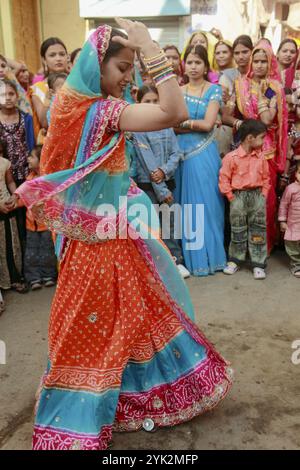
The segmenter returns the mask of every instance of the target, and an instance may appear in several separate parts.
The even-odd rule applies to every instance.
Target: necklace
[[[204,89],[206,84],[205,80],[201,85],[193,86],[189,84],[187,84],[187,91],[194,91],[198,92],[197,95],[197,96],[201,98],[203,94]]]

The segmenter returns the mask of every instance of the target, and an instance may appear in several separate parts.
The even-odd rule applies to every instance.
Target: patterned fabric
[[[269,253],[274,246],[277,234],[276,223],[277,199],[276,190],[278,174],[282,173],[285,167],[287,151],[288,121],[288,114],[284,90],[281,84],[272,78],[277,76],[277,68],[273,69],[274,65],[274,59],[271,48],[262,44],[253,50],[249,71],[247,77],[238,79],[235,83],[236,93],[236,102],[238,110],[241,114],[243,119],[260,119],[258,111],[258,94],[257,85],[252,78],[253,76],[253,56],[257,50],[264,50],[268,58],[269,67],[266,79],[266,90],[265,94],[266,98],[276,100],[277,108],[277,114],[272,125],[268,127],[268,131],[264,141],[263,150],[269,164],[270,179],[271,187],[269,192],[267,204],[268,247]]]
[[[258,95],[253,76],[253,58],[257,50],[263,50],[267,56],[269,65],[268,72],[266,79],[266,90],[265,94],[268,100],[270,95],[276,99],[277,109],[277,114],[276,121],[269,127],[267,135],[265,139],[263,149],[267,159],[273,159],[279,173],[284,170],[287,150],[287,107],[283,88],[280,83],[280,77],[279,70],[277,74],[278,65],[274,70],[274,56],[270,48],[260,45],[255,48],[252,54],[249,71],[246,78],[239,78],[236,82],[237,104],[239,110],[245,119],[259,119],[258,108]],[[272,78],[277,76],[278,79]]]
[[[14,124],[7,124],[0,122],[0,133],[1,139],[5,141],[7,146],[7,156],[10,161],[12,165],[11,167],[13,176],[16,183],[20,183],[24,182],[28,173],[28,164],[27,160],[29,155],[29,151],[26,140],[26,136],[25,119],[23,114],[19,112],[19,122]]]
[[[231,241],[229,249],[229,260],[239,264],[246,260],[248,251],[252,266],[253,267],[265,268],[267,257],[266,222],[266,199],[259,188],[250,190],[235,191],[235,196],[230,205]]]
[[[194,315],[188,292],[166,247],[158,238],[159,222],[156,217],[150,226],[144,213],[137,217],[131,211],[133,204],[141,204],[149,215],[152,202],[129,180],[124,135],[118,131],[119,118],[127,103],[116,99],[103,99],[100,88],[101,64],[109,43],[111,28],[103,25],[90,37],[67,81],[54,103],[49,132],[42,156],[42,170],[45,176],[26,183],[17,191],[25,202],[52,230],[58,233],[57,249],[61,257],[58,285],[52,307],[49,329],[49,365],[41,383],[33,441],[34,450],[92,450],[107,449],[114,425],[117,430],[131,430],[140,429],[145,419],[151,419],[158,426],[180,423],[214,407],[226,395],[231,383],[231,372],[226,362],[206,340],[191,320]],[[100,216],[98,209],[100,202],[109,206],[117,216],[116,220],[110,213]],[[117,219],[117,226],[124,231],[117,237],[114,232],[114,223]],[[119,196],[125,197],[127,205],[119,202]]]
[[[12,283],[21,282],[22,276],[21,277],[22,267],[22,255],[21,244],[18,227],[18,222],[17,211],[14,211],[9,214],[4,214],[0,213],[0,289],[10,289]]]
[[[8,171],[11,167],[11,162],[5,158],[1,157],[0,158],[0,202],[3,203],[7,202],[7,201],[11,196],[10,192],[8,190],[6,183],[6,175]]]

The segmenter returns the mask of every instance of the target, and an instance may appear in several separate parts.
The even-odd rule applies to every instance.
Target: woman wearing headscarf
[[[181,58],[183,62],[187,49],[191,46],[201,45],[207,50],[209,63],[210,65],[210,69],[208,73],[208,79],[210,83],[214,84],[218,84],[219,76],[213,69],[214,55],[214,49],[219,40],[210,32],[206,32],[198,30],[193,33],[187,42],[183,50]]]
[[[105,25],[99,27],[87,41],[77,62],[54,104],[52,118],[41,161],[43,177],[27,182],[17,193],[40,220],[59,235],[55,246],[60,259],[60,272],[56,294],[53,302],[49,330],[49,364],[41,385],[33,442],[34,450],[98,450],[107,448],[114,431],[152,430],[155,426],[171,426],[188,420],[217,405],[227,392],[231,383],[229,366],[209,343],[193,322],[193,308],[186,288],[168,251],[159,238],[159,220],[151,211],[150,199],[129,179],[129,163],[126,158],[124,131],[141,132],[176,126],[188,116],[183,97],[171,67],[165,56],[153,42],[146,27],[142,23],[119,19],[118,23],[128,36]],[[131,80],[135,49],[141,49],[148,69],[158,88],[160,104],[129,104],[121,99],[124,89]],[[148,216],[154,221],[149,225]]]
[[[280,82],[280,75],[278,65],[274,54],[271,47],[266,41],[262,40],[258,44],[253,51],[249,71],[246,77],[237,79],[235,85],[234,92],[223,113],[224,119],[227,123],[233,125],[236,132],[244,119],[255,119],[260,120],[268,126],[268,131],[264,143],[263,150],[269,165],[271,188],[269,192],[267,203],[267,227],[268,251],[270,252],[274,246],[277,234],[276,218],[277,204],[276,190],[277,186],[278,176],[283,173],[285,167],[287,150],[287,137],[288,115],[285,96],[283,88]]]

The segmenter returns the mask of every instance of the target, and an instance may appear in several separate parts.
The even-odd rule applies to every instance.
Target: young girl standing
[[[5,142],[7,153],[7,158],[10,162],[12,175],[17,187],[21,185],[25,180],[28,174],[28,165],[27,158],[34,145],[33,123],[31,115],[24,113],[17,108],[18,98],[17,90],[14,83],[4,79],[2,89],[0,111],[0,139]],[[23,207],[16,211],[16,216],[23,254],[24,254],[26,235],[26,211]],[[19,288],[23,291],[23,287]]]
[[[5,290],[14,289],[20,292],[24,291],[25,287],[23,283],[21,274],[22,270],[22,262],[21,245],[18,228],[17,219],[17,215],[18,211],[14,210],[15,204],[11,196],[16,191],[16,185],[13,178],[11,168],[11,163],[7,158],[6,143],[0,139],[0,289]],[[0,315],[4,309],[4,302],[0,295]]]
[[[165,129],[160,131],[133,133],[133,139],[136,156],[136,180],[139,187],[144,190],[154,205],[166,204],[172,206],[174,202],[173,192],[175,188],[175,181],[174,176],[181,157],[181,153],[173,129]],[[174,213],[171,212],[169,227],[165,226],[167,221],[163,217],[163,211],[161,214],[161,222],[163,230],[162,236],[173,257],[175,258],[178,269],[183,278],[187,278],[191,275],[183,265],[183,257],[181,248],[178,239],[175,238]],[[137,99],[138,103],[159,104],[159,97],[157,89],[154,86],[148,85],[141,88],[137,95]],[[168,229],[168,237],[164,238],[164,229]]]
[[[7,157],[10,161],[12,165],[12,171],[14,179],[17,185],[18,186],[24,182],[28,173],[28,167],[27,158],[34,145],[33,124],[32,117],[28,114],[24,113],[18,109],[17,105],[18,101],[18,93],[15,84],[8,80],[3,80],[0,108],[0,138],[5,141],[7,146]]]
[[[285,245],[286,251],[290,258],[291,264],[291,272],[295,277],[300,278],[300,160],[297,164],[295,176],[295,182],[289,185],[286,189],[280,204],[279,215],[279,220],[282,232],[285,233]]]
[[[38,222],[34,217],[31,211],[27,209],[26,218],[26,227],[27,231],[26,246],[24,264],[24,272],[26,281],[30,286],[32,290],[39,290],[44,284],[47,288],[55,285],[57,274],[56,267],[57,261],[55,255],[53,242],[51,234],[45,225]],[[42,146],[35,146],[28,159],[30,173],[26,181],[30,181],[40,176],[40,157],[42,150]]]

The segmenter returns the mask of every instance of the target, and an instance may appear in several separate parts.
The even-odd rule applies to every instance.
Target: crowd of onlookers
[[[284,244],[291,261],[291,272],[300,278],[300,55],[296,41],[290,38],[284,39],[275,55],[270,42],[263,38],[254,46],[249,36],[240,36],[232,44],[222,38],[219,31],[207,32],[195,31],[189,39],[182,53],[172,44],[163,48],[172,65],[182,90],[189,113],[189,119],[181,124],[179,128],[127,135],[127,150],[131,163],[131,176],[156,205],[179,203],[183,207],[191,204],[193,212],[182,220],[182,239],[178,240],[175,234],[176,221],[171,216],[170,235],[164,240],[175,259],[182,277],[203,276],[223,270],[225,274],[234,274],[249,253],[255,279],[264,279],[267,258],[275,246]],[[16,188],[29,179],[38,177],[40,157],[51,119],[51,108],[56,95],[64,84],[80,54],[80,48],[69,54],[63,42],[57,38],[48,38],[41,46],[42,68],[34,76],[25,64],[0,56],[0,286],[2,290],[13,289],[21,293],[56,284],[57,266],[52,235],[14,195]],[[159,95],[140,57],[137,53],[131,82],[124,94],[124,99],[132,103],[159,103]],[[204,243],[191,249],[199,205],[205,205]],[[0,297],[0,315],[4,308],[4,301]]]

